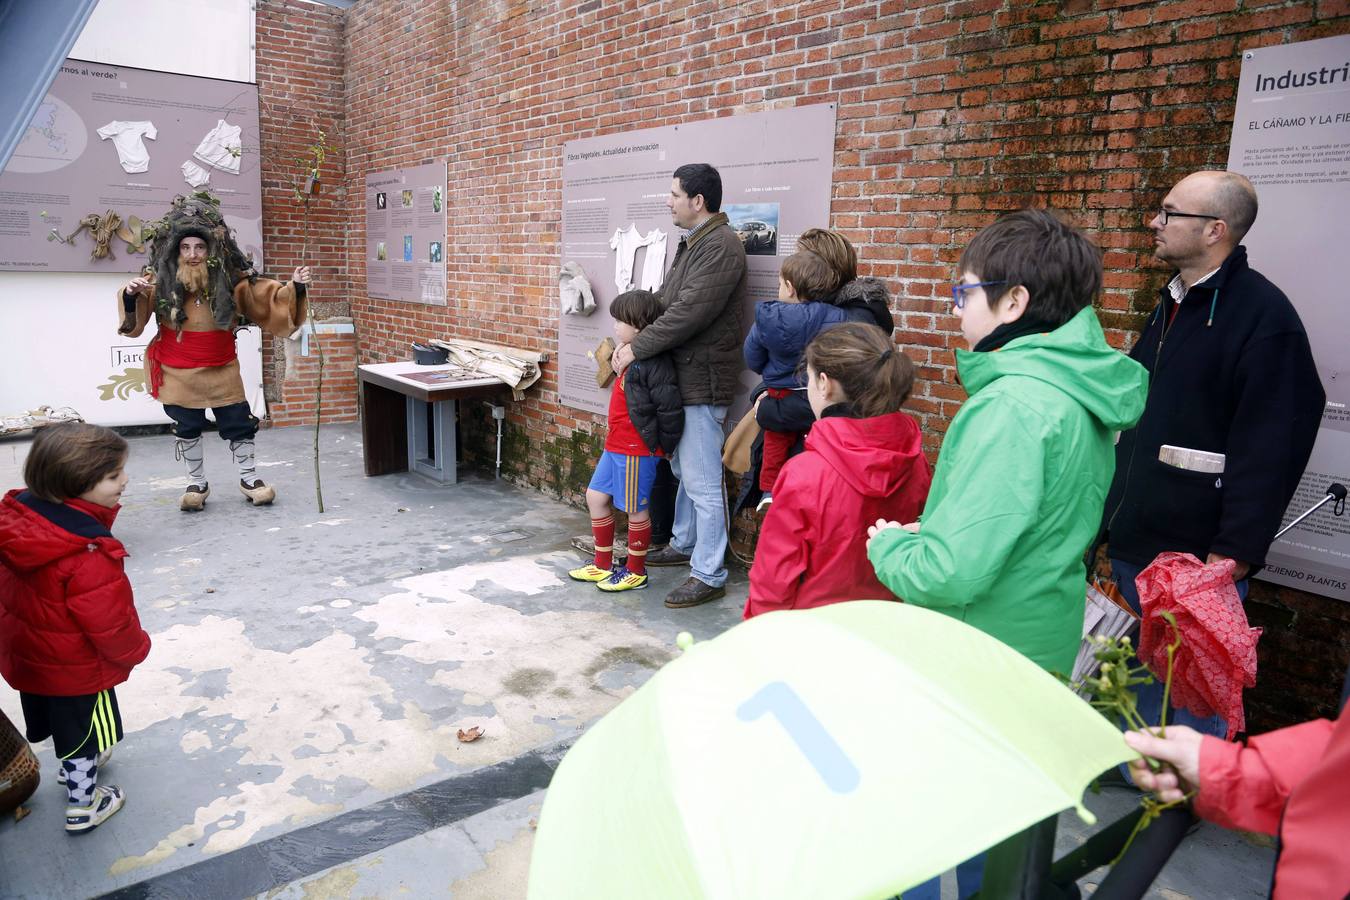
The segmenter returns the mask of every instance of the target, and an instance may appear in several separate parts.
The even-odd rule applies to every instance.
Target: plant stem
[[[309,341],[318,359],[318,374],[316,390],[316,408],[313,443],[313,454],[315,485],[318,510],[321,515],[324,510],[321,482],[320,453],[319,449],[324,365],[324,357],[317,334],[312,302],[307,304],[308,320],[310,327]],[[303,195],[304,211],[304,249],[305,259],[309,260],[310,240],[310,202],[309,195],[306,191]]]

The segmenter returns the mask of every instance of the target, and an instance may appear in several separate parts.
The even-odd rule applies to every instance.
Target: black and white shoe
[[[66,810],[66,820],[65,829],[68,833],[75,834],[83,833],[94,829],[110,818],[124,806],[125,797],[120,787],[99,785],[94,788],[92,800],[88,807],[68,806]]]

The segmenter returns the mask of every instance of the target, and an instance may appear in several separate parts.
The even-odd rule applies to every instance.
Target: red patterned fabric
[[[1167,673],[1167,648],[1174,638],[1170,627],[1159,613],[1167,610],[1175,617],[1183,642],[1174,657],[1171,706],[1183,707],[1198,716],[1222,715],[1229,724],[1228,738],[1245,729],[1242,691],[1255,685],[1257,665],[1256,645],[1262,629],[1250,627],[1232,578],[1233,560],[1224,560],[1207,565],[1191,554],[1170,552],[1160,554],[1136,579],[1142,610],[1139,656],[1157,678],[1164,679]]]

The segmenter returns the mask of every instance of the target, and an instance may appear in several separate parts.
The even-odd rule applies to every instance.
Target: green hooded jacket
[[[943,444],[918,534],[891,528],[873,538],[868,553],[879,580],[905,601],[944,612],[998,638],[1048,670],[1070,674],[1081,640],[1085,598],[1084,554],[1097,531],[1113,474],[1115,433],[1133,426],[1143,412],[1148,384],[1145,368],[1108,345],[1091,306],[1054,331],[1015,339],[991,353],[956,350],[957,370],[969,397],[952,422]]]

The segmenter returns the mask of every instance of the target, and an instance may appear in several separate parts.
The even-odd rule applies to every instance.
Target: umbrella
[[[1070,806],[1092,821],[1081,801],[1083,789],[1098,773],[1133,756],[1114,727],[1050,675],[1006,645],[950,617],[915,606],[881,601],[855,601],[801,611],[774,612],[745,622],[714,639],[692,647],[592,727],[563,758],[548,791],[537,828],[528,893],[530,898],[821,898],[887,898]]]
[[[1173,659],[1171,705],[1204,717],[1220,714],[1229,722],[1228,738],[1245,729],[1242,691],[1255,685],[1257,665],[1256,645],[1262,629],[1250,627],[1232,578],[1233,560],[1204,564],[1192,554],[1169,552],[1160,554],[1136,579],[1143,613],[1138,656],[1157,678],[1164,680],[1168,672],[1167,647],[1175,640],[1170,627],[1160,613],[1165,610],[1174,616],[1182,642]]]
[[[1087,584],[1083,638],[1070,679],[1071,683],[1082,685],[1077,691],[1081,696],[1088,697],[1093,689],[1085,683],[1097,672],[1100,664],[1095,655],[1098,649],[1095,638],[1114,639],[1127,634],[1135,625],[1139,619],[1120,594],[1113,582],[1098,582],[1094,580]]]

